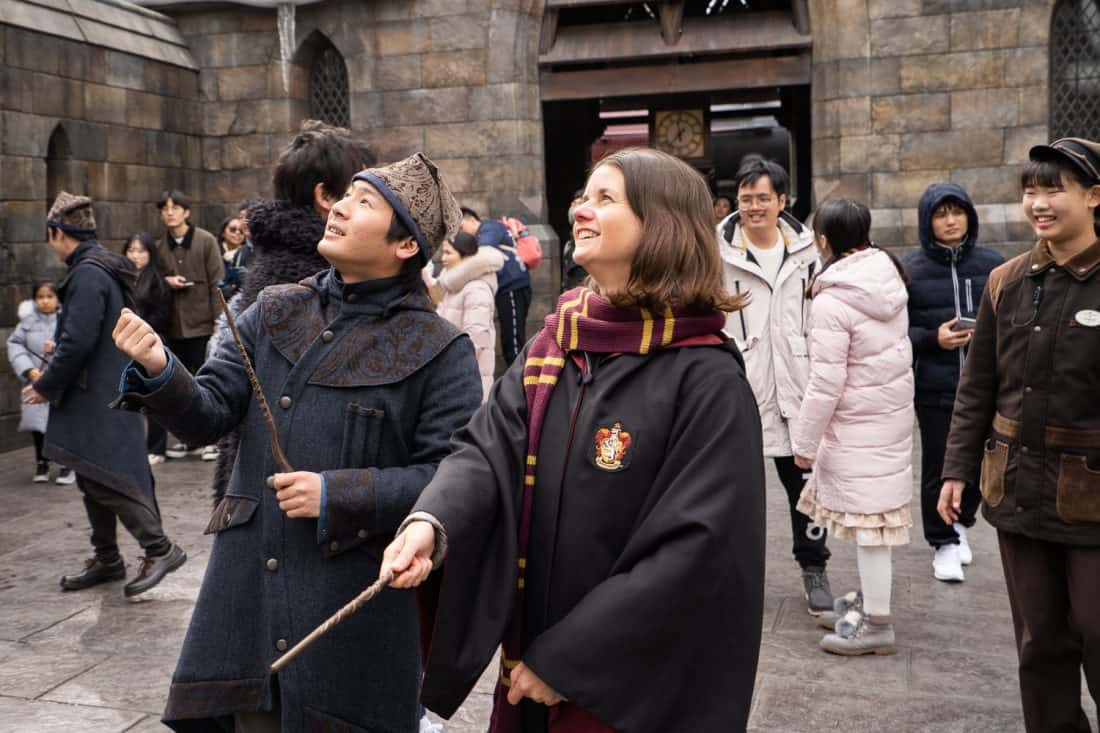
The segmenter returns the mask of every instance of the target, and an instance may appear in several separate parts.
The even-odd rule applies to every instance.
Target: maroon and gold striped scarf
[[[543,423],[552,392],[570,355],[582,352],[597,354],[649,354],[658,350],[696,345],[715,345],[724,340],[721,330],[725,323],[725,315],[716,310],[666,308],[663,314],[656,315],[646,308],[617,306],[589,289],[577,288],[561,295],[555,312],[546,317],[543,327],[528,351],[523,373],[527,410],[527,444],[519,534],[517,595],[512,619],[503,644],[501,666],[490,733],[518,733],[521,729],[518,707],[510,706],[505,700],[511,672],[521,657],[522,622],[524,611],[526,565],[537,471],[537,456]],[[565,729],[598,730],[592,718]]]

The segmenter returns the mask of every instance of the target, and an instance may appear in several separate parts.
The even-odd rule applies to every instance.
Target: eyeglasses
[[[739,208],[746,208],[751,206],[755,201],[759,206],[764,207],[768,206],[773,202],[774,198],[773,196],[766,194],[755,196],[739,196],[737,200],[738,202]]]
[[[227,230],[230,233],[236,234],[241,232],[241,229],[237,227],[228,227]]]

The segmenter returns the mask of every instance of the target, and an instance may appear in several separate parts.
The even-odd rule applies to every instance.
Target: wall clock
[[[653,145],[658,149],[682,158],[702,158],[705,153],[707,133],[703,109],[692,109],[690,110],[658,110],[654,112],[653,133]]]

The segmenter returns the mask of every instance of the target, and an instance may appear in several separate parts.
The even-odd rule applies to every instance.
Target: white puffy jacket
[[[810,229],[780,218],[779,228],[785,243],[786,251],[774,288],[745,245],[740,224],[733,226],[731,240],[724,237],[727,222],[736,221],[736,211],[717,226],[720,254],[723,261],[724,285],[730,293],[747,293],[751,298],[747,307],[728,316],[725,330],[737,343],[745,359],[747,376],[758,403],[763,429],[764,456],[792,456],[788,422],[797,418],[808,379],[809,367],[809,301],[805,292],[812,276],[821,267]]]

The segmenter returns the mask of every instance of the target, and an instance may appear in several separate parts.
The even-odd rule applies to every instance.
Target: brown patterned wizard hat
[[[86,196],[74,195],[62,190],[56,198],[47,215],[47,227],[59,229],[68,235],[81,234],[95,234],[96,226],[92,204],[92,200]]]
[[[461,219],[461,212],[458,204],[435,164],[420,152],[386,166],[367,169],[354,176],[353,180],[363,180],[374,186],[393,208],[396,214],[418,243],[422,260],[427,261],[441,245],[444,239],[455,234]]]

